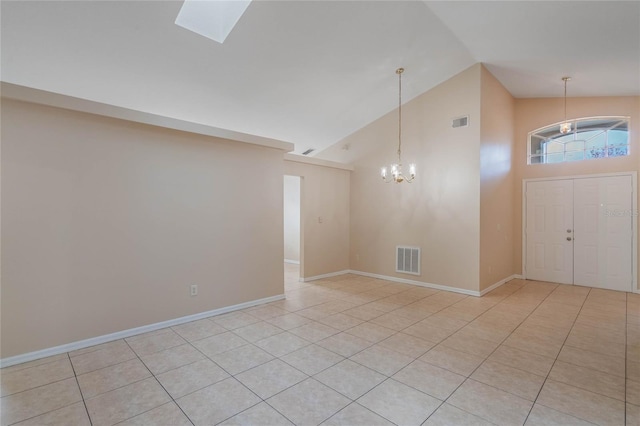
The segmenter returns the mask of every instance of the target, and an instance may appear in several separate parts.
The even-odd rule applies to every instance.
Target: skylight
[[[211,0],[207,1],[197,0],[185,0],[183,5],[176,19],[175,24],[219,43],[223,43],[247,8],[252,0]]]

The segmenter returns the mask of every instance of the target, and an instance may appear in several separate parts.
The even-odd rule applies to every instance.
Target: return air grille
[[[469,116],[462,116],[464,117],[459,117],[452,120],[452,127],[455,128],[464,127],[468,127],[469,123]]]
[[[405,273],[416,275],[420,275],[420,248],[416,247],[400,246],[396,246],[396,272],[400,272]]]

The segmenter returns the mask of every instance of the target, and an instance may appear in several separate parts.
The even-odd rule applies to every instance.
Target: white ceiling
[[[0,76],[2,81],[166,117],[294,143],[296,154],[314,147],[317,153],[397,107],[397,67],[403,66],[403,100],[408,101],[477,62],[483,62],[515,97],[562,96],[562,76],[570,74],[569,96],[640,95],[640,1],[475,1],[471,2],[371,1],[253,1],[222,45],[175,25],[182,1],[2,1],[1,5],[1,53]]]

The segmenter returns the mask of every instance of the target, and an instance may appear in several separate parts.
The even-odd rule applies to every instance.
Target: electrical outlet
[[[190,288],[190,295],[193,296],[197,296],[198,294],[198,286],[196,285],[191,285]]]

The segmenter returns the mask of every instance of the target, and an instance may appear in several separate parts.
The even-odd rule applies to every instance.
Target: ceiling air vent
[[[314,151],[316,150],[314,149],[310,148],[312,149],[308,149],[301,154],[304,155],[308,155]]]
[[[468,127],[469,123],[469,116],[465,116],[461,117],[455,118],[452,121],[452,128],[467,127]]]

